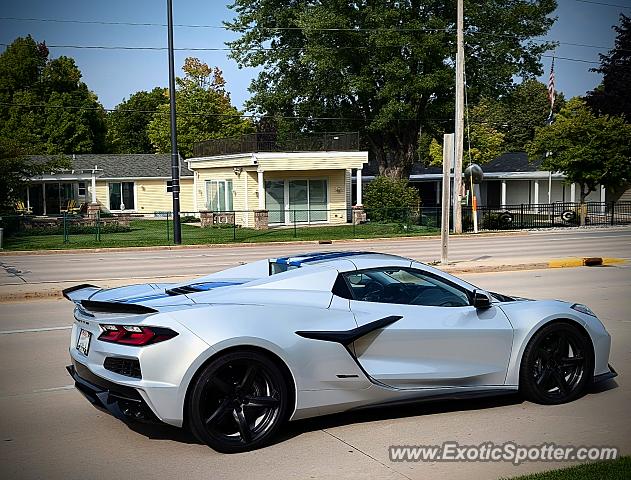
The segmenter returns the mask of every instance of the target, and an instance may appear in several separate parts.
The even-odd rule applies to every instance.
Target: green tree
[[[484,164],[496,158],[505,152],[505,134],[497,128],[497,123],[493,121],[487,121],[473,120],[483,118],[487,119],[493,116],[496,107],[496,103],[483,99],[480,103],[471,110],[471,121],[466,120],[465,126],[464,147],[464,154],[463,169],[471,162],[479,164]],[[442,145],[436,139],[432,139],[429,149],[429,163],[433,166],[438,166],[442,165]]]
[[[0,176],[0,212],[14,213],[15,204],[19,200],[23,200],[23,194],[27,179],[44,173],[66,168],[70,168],[70,164],[69,159],[62,156],[56,157],[45,163],[35,163],[26,156],[22,146],[18,143],[4,137],[0,137],[0,171],[3,173]]]
[[[10,102],[14,93],[18,91],[32,88],[36,86],[40,79],[48,58],[48,50],[45,43],[37,43],[30,35],[26,37],[20,37],[13,41],[0,56],[0,97],[3,102]]]
[[[600,185],[613,189],[618,188],[631,180],[631,126],[620,116],[595,116],[582,99],[572,98],[564,107],[551,125],[537,128],[534,139],[528,146],[527,151],[531,159],[543,159],[542,167],[546,170],[564,172],[568,182],[577,183],[580,187],[580,202],[584,204],[586,196]]]
[[[135,93],[115,107],[114,111],[107,115],[107,138],[108,150],[113,153],[152,153],[154,149],[148,135],[148,126],[153,118],[153,113],[162,105],[169,104],[168,89],[157,87],[149,92],[141,91]]]
[[[617,34],[614,48],[606,55],[600,55],[600,67],[591,70],[603,74],[602,83],[594,90],[588,93],[586,100],[589,106],[595,111],[602,114],[619,115],[624,115],[627,121],[631,121],[631,17],[620,14],[620,25],[613,27]]]
[[[359,130],[377,162],[381,174],[397,178],[407,177],[414,161],[418,160],[419,145],[428,146],[430,141],[453,124],[455,36],[455,2],[375,0],[360,2],[288,2],[284,0],[234,0],[236,19],[227,25],[241,37],[230,43],[232,57],[242,66],[260,68],[260,73],[250,86],[253,95],[247,104],[248,109],[267,115],[298,116],[296,130]],[[549,43],[534,43],[528,39],[546,34],[554,19],[549,16],[556,7],[556,0],[516,0],[510,1],[486,0],[481,2],[465,1],[467,77],[470,88],[470,100],[475,101],[481,95],[495,97],[511,88],[514,76],[529,77],[543,73],[539,56],[553,46]],[[341,119],[332,122],[316,120],[321,117]]]
[[[497,101],[495,116],[491,115],[489,121],[495,124],[498,129],[505,133],[506,150],[514,152],[524,150],[526,146],[534,137],[536,128],[544,126],[548,120],[550,112],[550,105],[546,85],[534,79],[529,79],[518,85],[509,94]],[[558,92],[556,96],[553,114],[557,114],[566,103],[562,93]]]
[[[105,113],[96,96],[81,79],[82,75],[73,59],[64,56],[48,60],[48,50],[44,43],[38,44],[30,36],[16,39],[0,56],[0,137],[21,146],[29,153],[98,153],[105,150]]]
[[[252,122],[242,119],[238,110],[231,105],[229,95],[225,90],[225,82],[219,69],[212,69],[195,58],[187,58],[183,69],[185,73],[184,78],[177,78],[176,102],[178,145],[180,153],[186,157],[192,156],[193,143],[208,139],[234,136],[255,131]],[[169,152],[171,148],[169,105],[164,104],[159,106],[147,128],[148,137],[157,152]]]
[[[420,198],[418,190],[416,188],[409,186],[408,181],[403,179],[395,179],[384,176],[377,176],[374,180],[367,185],[364,192],[363,199],[364,206],[371,220],[376,221],[397,221],[409,218],[410,211],[420,207]]]

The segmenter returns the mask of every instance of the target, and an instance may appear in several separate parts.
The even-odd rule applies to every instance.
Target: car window
[[[397,304],[431,306],[458,307],[470,305],[468,294],[461,289],[441,279],[418,270],[396,267],[367,270],[362,272],[353,272],[345,274],[345,278],[354,299],[359,301]]]

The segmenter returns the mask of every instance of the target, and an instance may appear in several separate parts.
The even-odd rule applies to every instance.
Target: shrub
[[[420,197],[417,189],[410,186],[406,180],[400,179],[394,179],[384,176],[378,176],[371,183],[366,186],[364,194],[364,204],[368,217],[371,221],[392,222],[403,222],[408,223],[417,219],[420,206]]]

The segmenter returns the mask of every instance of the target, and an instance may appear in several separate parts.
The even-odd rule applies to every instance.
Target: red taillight
[[[136,346],[142,346],[156,343],[164,341],[174,337],[179,334],[167,328],[155,327],[119,325],[102,324],[101,327],[104,330],[98,338],[99,340],[113,343]]]

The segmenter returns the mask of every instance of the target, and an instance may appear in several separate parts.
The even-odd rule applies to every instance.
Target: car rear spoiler
[[[114,313],[143,314],[156,313],[159,311],[153,308],[137,304],[117,302],[101,301],[94,301],[85,299],[80,302],[82,307],[91,312],[100,313]]]
[[[62,290],[63,297],[75,303],[78,303],[85,299],[87,299],[93,294],[101,289],[100,287],[90,284],[79,284]]]

